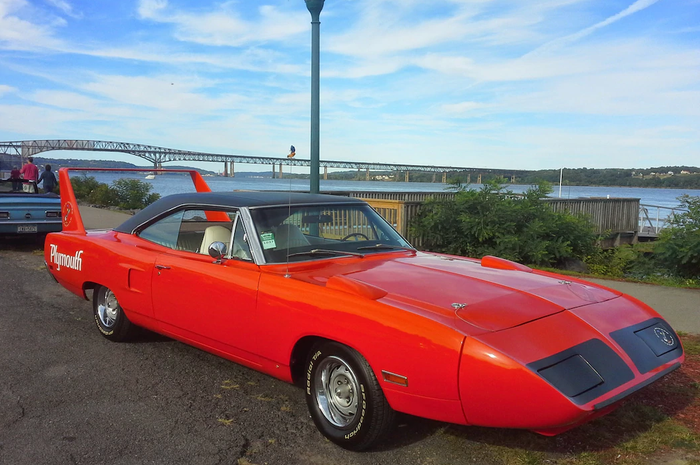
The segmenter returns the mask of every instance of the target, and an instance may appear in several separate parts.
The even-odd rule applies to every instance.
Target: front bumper
[[[623,297],[569,311],[500,332],[469,338],[465,342],[460,372],[460,393],[467,421],[475,425],[530,429],[545,434],[557,434],[610,411],[623,399],[677,369],[684,360],[683,349],[676,335],[667,323],[648,307]],[[655,330],[668,339],[660,346],[647,336]]]

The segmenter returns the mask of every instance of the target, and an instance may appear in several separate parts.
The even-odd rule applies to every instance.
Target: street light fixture
[[[320,98],[320,22],[319,18],[324,5],[325,0],[304,0],[312,18],[312,55],[311,78],[311,131],[310,164],[310,193],[319,193],[320,189],[319,175],[320,167]]]

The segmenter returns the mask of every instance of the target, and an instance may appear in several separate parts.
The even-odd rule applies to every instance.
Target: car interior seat
[[[298,226],[291,224],[281,224],[274,229],[276,246],[277,250],[305,246],[310,244],[306,237]]]
[[[218,225],[214,225],[206,228],[204,234],[199,250],[199,254],[209,255],[208,249],[211,243],[218,241],[224,243],[227,251],[230,247],[231,232],[228,228]]]

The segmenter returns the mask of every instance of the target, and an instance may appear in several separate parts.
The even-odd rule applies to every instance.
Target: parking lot
[[[308,414],[302,390],[186,345],[147,332],[131,343],[112,343],[103,338],[94,327],[91,303],[71,294],[54,282],[44,268],[42,254],[35,242],[11,240],[0,244],[0,455],[0,464],[331,464],[395,464],[522,463],[522,458],[534,455],[550,461],[575,456],[604,446],[588,442],[591,432],[601,428],[599,422],[550,439],[529,432],[456,426],[401,415],[394,433],[381,448],[362,453],[346,452],[321,437]],[[612,443],[629,439],[621,434]]]

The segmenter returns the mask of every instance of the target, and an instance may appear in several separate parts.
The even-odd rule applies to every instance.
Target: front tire
[[[104,286],[99,286],[95,288],[93,295],[93,309],[95,322],[98,329],[103,336],[111,341],[118,342],[126,340],[133,336],[136,328],[130,321],[125,314],[113,292],[108,288]]]
[[[313,420],[320,432],[331,441],[345,449],[357,451],[370,447],[387,434],[393,426],[395,412],[389,405],[371,368],[365,359],[357,351],[335,342],[327,341],[314,345],[307,362],[306,398],[308,407]]]

